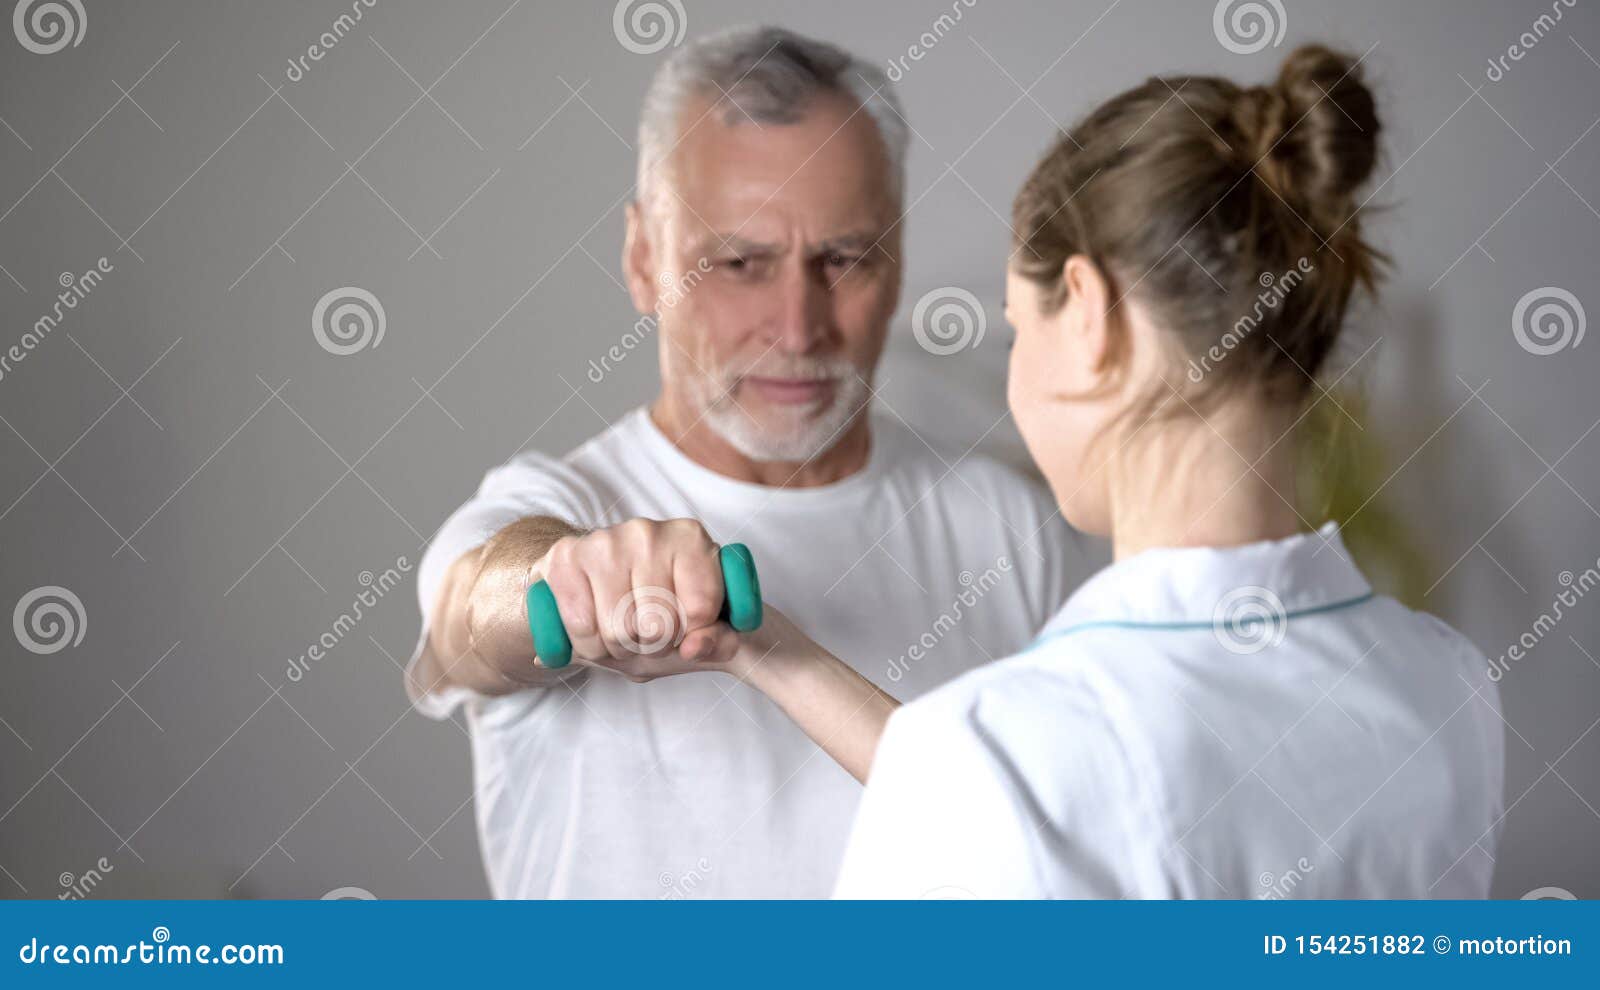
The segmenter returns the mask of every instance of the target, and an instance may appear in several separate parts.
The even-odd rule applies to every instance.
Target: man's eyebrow
[[[743,256],[769,254],[774,253],[777,249],[775,245],[755,241],[735,235],[726,236],[711,232],[700,242],[699,249],[705,255],[717,255],[725,252]]]
[[[866,232],[860,232],[841,235],[825,239],[819,247],[823,251],[844,251],[854,253],[866,253],[882,240],[883,235]]]

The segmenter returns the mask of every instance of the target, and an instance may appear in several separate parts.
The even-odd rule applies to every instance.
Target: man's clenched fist
[[[548,581],[573,647],[574,660],[617,671],[639,682],[675,672],[701,659],[713,660],[712,636],[703,634],[684,644],[689,633],[716,626],[724,595],[718,546],[698,521],[634,519],[606,529],[560,538],[534,567],[531,579]],[[687,656],[680,646],[693,646]]]

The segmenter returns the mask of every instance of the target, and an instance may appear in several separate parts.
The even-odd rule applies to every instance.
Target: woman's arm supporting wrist
[[[802,731],[858,781],[866,781],[878,743],[890,716],[900,703],[856,671],[852,666],[800,635],[801,643],[779,641],[763,654],[756,655],[736,673],[740,678],[764,693],[788,715]]]

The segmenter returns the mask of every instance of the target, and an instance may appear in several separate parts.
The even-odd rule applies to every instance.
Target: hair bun
[[[1260,154],[1271,148],[1271,156],[1281,165],[1290,188],[1302,202],[1331,205],[1345,202],[1372,174],[1376,161],[1380,126],[1372,93],[1364,83],[1357,59],[1317,44],[1296,48],[1285,60],[1265,102],[1282,114],[1261,113],[1259,122],[1266,130],[1257,132]]]

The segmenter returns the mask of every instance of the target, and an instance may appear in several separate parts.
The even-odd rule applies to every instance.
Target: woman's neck
[[[1290,536],[1304,528],[1296,502],[1293,420],[1289,415],[1258,406],[1231,405],[1207,415],[1153,422],[1111,457],[1110,472],[1111,539],[1116,560],[1156,547],[1234,546]]]

